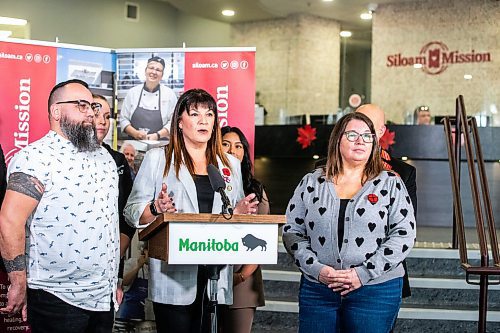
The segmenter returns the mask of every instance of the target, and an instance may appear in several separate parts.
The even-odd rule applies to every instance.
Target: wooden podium
[[[139,234],[139,240],[149,242],[149,256],[173,264],[275,264],[277,260],[278,234],[278,226],[285,223],[285,215],[233,215],[231,219],[227,220],[221,215],[217,214],[166,213],[159,216]]]

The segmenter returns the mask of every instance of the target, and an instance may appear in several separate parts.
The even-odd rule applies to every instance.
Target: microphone
[[[208,175],[210,183],[214,192],[218,192],[221,196],[223,204],[222,211],[223,215],[226,211],[231,215],[233,215],[233,208],[225,192],[226,185],[220,173],[218,168],[211,164],[209,164],[207,168]]]

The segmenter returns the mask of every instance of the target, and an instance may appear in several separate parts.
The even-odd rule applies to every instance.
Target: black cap
[[[163,67],[164,69],[165,67],[165,63],[164,59],[160,58],[162,57],[156,56],[154,56],[149,59],[148,59],[147,63],[149,64],[151,62],[156,62],[160,63]]]

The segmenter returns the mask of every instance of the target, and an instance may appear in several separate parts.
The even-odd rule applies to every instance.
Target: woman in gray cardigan
[[[352,113],[341,118],[334,127],[329,142],[327,163],[325,169],[318,169],[304,176],[296,189],[287,209],[287,223],[283,229],[283,241],[287,250],[293,257],[302,274],[299,296],[299,332],[349,332],[378,333],[389,332],[400,308],[403,270],[401,263],[413,246],[416,234],[414,212],[406,188],[397,174],[383,170],[373,124],[368,117],[359,113]]]

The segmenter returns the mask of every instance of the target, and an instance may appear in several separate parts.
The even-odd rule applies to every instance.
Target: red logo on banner
[[[403,67],[412,66],[420,69],[427,74],[434,75],[444,72],[448,67],[450,65],[466,63],[476,63],[491,62],[491,56],[490,52],[477,52],[473,49],[468,53],[463,53],[457,50],[450,51],[447,45],[440,41],[432,41],[422,47],[418,56],[404,56],[400,53],[387,56],[386,67]]]
[[[255,52],[242,52],[234,51],[232,52],[187,52],[185,56],[185,90],[196,88],[200,88],[205,90],[213,96],[217,102],[218,116],[221,127],[229,125],[237,127],[241,129],[249,141],[251,149],[251,155],[253,159],[255,112]]]
[[[5,42],[0,42],[0,72],[3,78],[0,82],[0,115],[0,143],[4,151],[7,164],[12,159],[13,155],[30,143],[42,137],[49,129],[47,110],[47,101],[48,95],[56,80],[56,65],[57,49],[52,47]]]

